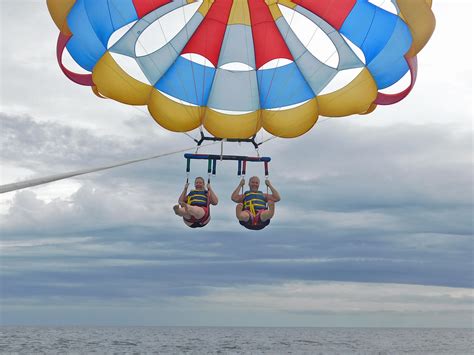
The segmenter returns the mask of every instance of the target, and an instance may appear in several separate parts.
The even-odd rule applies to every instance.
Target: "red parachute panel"
[[[172,2],[169,0],[132,0],[135,8],[137,12],[138,18],[142,18],[143,17],[154,10],[166,4]]]
[[[342,26],[345,20],[351,11],[355,4],[357,0],[293,0],[293,2],[303,7],[312,12],[323,19],[333,27],[339,30]]]
[[[224,37],[233,0],[220,0],[213,3],[209,11],[194,34],[186,45],[181,54],[191,53],[195,53],[200,55],[211,61],[216,68],[217,65],[220,51]]]
[[[270,61],[275,59],[282,58],[293,60],[294,59],[289,50],[276,25],[269,9],[264,0],[248,0],[249,7],[255,53],[256,66],[259,68]]]

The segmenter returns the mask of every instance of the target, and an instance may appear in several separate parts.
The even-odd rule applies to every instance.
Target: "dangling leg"
[[[176,215],[177,215],[184,218],[189,219],[193,217],[197,219],[199,219],[203,217],[205,213],[205,212],[201,207],[189,205],[183,202],[181,202],[177,205],[173,206],[173,209]]]
[[[175,213],[175,214],[181,217],[185,217],[189,218],[190,217],[188,213],[186,212],[185,208],[181,207],[179,206],[181,205],[175,205],[174,204],[173,209]]]
[[[185,204],[187,205],[184,207],[188,215],[195,218],[196,219],[200,219],[205,216],[205,212],[204,208],[197,206],[193,206]]]
[[[250,217],[249,211],[243,210],[243,205],[242,203],[238,203],[236,207],[236,216],[238,220],[242,222],[246,222],[249,221]]]
[[[263,211],[260,215],[260,218],[261,222],[265,222],[273,217],[275,212],[275,203],[272,201],[268,201],[268,210]]]

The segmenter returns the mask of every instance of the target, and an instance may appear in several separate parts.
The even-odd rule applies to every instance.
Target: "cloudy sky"
[[[261,232],[249,232],[236,223],[230,193],[238,182],[234,163],[220,163],[213,185],[221,200],[212,213],[212,224],[201,230],[190,230],[171,212],[185,180],[185,163],[182,154],[0,195],[1,245],[1,323],[6,324],[333,326],[410,326],[469,327],[473,325],[472,126],[472,5],[470,0],[435,0],[433,8],[437,18],[437,31],[419,57],[419,79],[410,97],[395,106],[379,107],[372,115],[324,120],[306,135],[294,140],[274,139],[263,145],[261,154],[272,156],[271,179],[283,196],[271,225]],[[67,81],[56,64],[55,47],[58,33],[42,0],[1,0],[1,96],[1,184],[149,156],[190,147],[193,142],[185,135],[166,132],[149,118],[144,108],[136,108],[97,98],[90,90]],[[227,144],[224,151],[237,154],[251,154],[249,147]],[[195,163],[193,173],[203,176],[207,168]],[[262,175],[262,167],[249,166],[249,174]],[[218,152],[218,146],[205,151]]]

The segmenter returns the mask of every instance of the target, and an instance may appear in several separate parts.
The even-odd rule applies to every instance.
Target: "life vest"
[[[239,220],[239,223],[248,229],[255,230],[259,230],[264,228],[271,222],[269,220],[262,222],[260,218],[262,212],[268,209],[266,200],[263,192],[259,191],[254,192],[250,191],[244,192],[243,209],[250,212],[250,216],[249,220],[245,222]]]
[[[243,204],[244,208],[244,210],[250,211],[253,216],[256,216],[259,211],[262,210],[266,210],[267,208],[267,204],[266,199],[263,193],[264,192],[258,191],[254,192],[250,191],[246,191],[244,194]]]
[[[208,192],[205,190],[191,190],[188,195],[187,198],[187,202],[189,205],[196,206],[205,207],[203,206],[208,206]]]
[[[199,219],[192,217],[189,219],[183,217],[184,220],[192,224],[188,226],[191,228],[200,228],[206,226],[210,220],[210,202],[208,196],[208,191],[204,190],[191,190],[188,195],[187,202],[189,205],[201,207],[205,212],[204,216]]]

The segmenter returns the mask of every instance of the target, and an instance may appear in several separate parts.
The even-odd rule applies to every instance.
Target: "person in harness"
[[[249,190],[241,194],[240,191],[245,184],[245,179],[242,179],[237,187],[232,194],[231,199],[237,204],[236,209],[236,216],[239,221],[239,223],[248,229],[255,230],[259,230],[265,228],[270,223],[270,219],[274,216],[275,210],[275,203],[281,200],[280,195],[268,179],[264,181],[272,193],[270,194],[261,192],[259,189],[260,181],[258,177],[254,176],[249,179]]]
[[[173,209],[176,215],[182,217],[185,224],[192,228],[198,228],[203,227],[209,223],[210,219],[210,205],[218,205],[218,198],[208,181],[207,190],[205,188],[205,180],[201,177],[197,177],[194,184],[195,188],[188,193],[187,192],[189,183],[187,181],[178,201],[178,205],[173,206]]]

